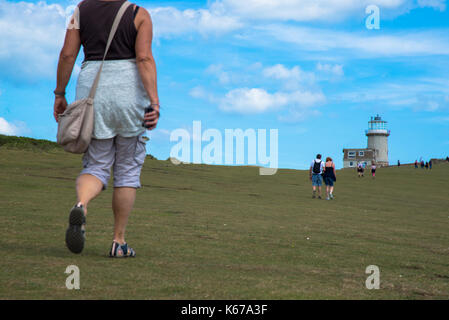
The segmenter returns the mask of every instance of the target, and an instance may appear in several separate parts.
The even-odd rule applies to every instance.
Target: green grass
[[[197,165],[173,165],[169,161],[147,160],[142,173],[143,188],[138,190],[137,199],[127,230],[127,240],[139,255],[134,259],[111,259],[107,257],[112,235],[111,189],[107,190],[91,203],[87,223],[87,240],[83,254],[73,255],[65,247],[64,238],[69,211],[75,202],[75,180],[81,168],[81,156],[68,154],[57,148],[44,152],[4,147],[0,148],[0,245],[3,251],[0,261],[0,299],[449,299],[449,163],[438,164],[430,171],[408,167],[378,169],[376,181],[368,177],[358,179],[354,170],[339,170],[334,201],[312,199],[310,182],[305,171],[281,170],[274,176],[258,176],[258,168]],[[66,290],[64,269],[73,263],[81,269],[81,290]],[[367,290],[365,268],[369,265],[379,265],[381,285],[380,290]]]
[[[62,149],[57,143],[46,140],[29,138],[27,137],[21,137],[2,135],[0,133],[0,147],[3,149],[16,149],[38,151],[49,151],[57,149]]]

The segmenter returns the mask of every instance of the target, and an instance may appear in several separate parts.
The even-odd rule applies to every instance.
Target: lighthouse
[[[375,161],[378,166],[389,166],[388,153],[388,138],[390,134],[390,130],[387,129],[387,121],[383,120],[379,115],[375,116],[370,118],[372,119],[368,122],[368,128],[366,131],[367,141],[367,148],[370,149],[375,150]]]
[[[384,121],[378,114],[368,122],[368,128],[365,132],[367,137],[367,148],[347,148],[343,149],[344,156],[343,159],[343,167],[346,168],[355,167],[361,164],[365,167],[371,166],[374,162],[378,166],[389,166],[388,155],[388,139],[390,132],[387,127],[387,121]]]

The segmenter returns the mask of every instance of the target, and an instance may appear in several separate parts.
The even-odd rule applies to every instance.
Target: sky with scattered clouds
[[[445,157],[449,154],[449,15],[446,0],[232,0],[176,1],[135,1],[149,11],[153,19],[154,31],[153,51],[157,62],[161,117],[158,129],[150,133],[151,140],[147,150],[158,158],[166,159],[175,143],[169,141],[170,133],[181,127],[192,132],[193,121],[201,121],[202,129],[217,129],[224,134],[225,129],[279,129],[279,167],[305,169],[316,153],[333,157],[338,167],[342,165],[342,149],[348,147],[367,147],[364,131],[371,116],[380,114],[388,123],[391,134],[389,139],[390,163],[411,162],[418,158]],[[63,43],[67,20],[78,1],[22,1],[0,0],[0,134],[18,135],[55,140],[57,126],[52,115],[58,57]],[[366,9],[370,4],[380,7],[380,29],[366,29]],[[67,89],[68,103],[74,100],[77,79],[84,56],[81,49]]]

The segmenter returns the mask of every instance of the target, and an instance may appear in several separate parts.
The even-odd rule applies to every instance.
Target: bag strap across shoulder
[[[89,98],[94,99],[97,87],[99,82],[100,76],[104,62],[110,46],[122,17],[129,5],[131,5],[130,1],[125,1],[121,6],[113,22],[113,24],[110,32],[105,51],[101,64],[94,81],[91,88],[89,95]]]

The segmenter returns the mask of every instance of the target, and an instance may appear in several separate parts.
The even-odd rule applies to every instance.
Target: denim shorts
[[[321,174],[312,174],[312,185],[315,186],[321,186],[322,184],[322,178]]]
[[[131,137],[114,136],[114,138],[106,139],[92,139],[90,144],[82,159],[83,165],[83,169],[80,174],[89,174],[98,178],[103,184],[103,191],[107,188],[111,173],[111,168],[113,169],[114,187],[125,187],[140,188],[140,174],[146,155],[146,143],[143,137],[143,133],[137,136]]]
[[[333,187],[334,185],[334,180],[330,177],[326,176],[325,178],[324,176],[324,182],[326,186],[328,186]]]

